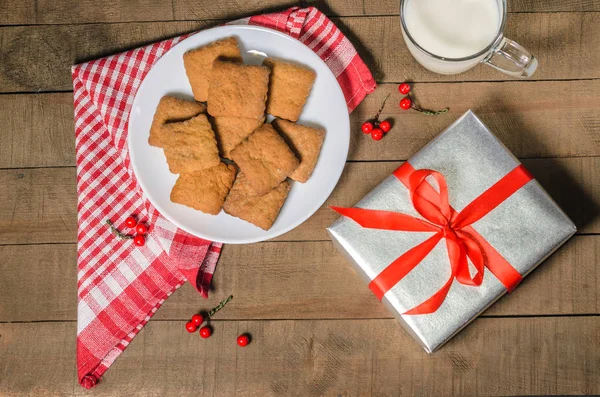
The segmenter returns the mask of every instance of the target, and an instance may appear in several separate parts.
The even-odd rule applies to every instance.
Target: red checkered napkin
[[[127,124],[134,97],[145,75],[164,53],[189,35],[184,35],[130,51],[74,66],[72,70],[74,93],[78,203],[78,303],[77,362],[79,383],[86,388],[92,388],[171,293],[188,280],[206,297],[222,244],[197,238],[179,229],[160,215],[143,194],[132,171],[127,146]],[[314,7],[300,9],[294,7],[283,12],[246,18],[230,23],[258,25],[276,29],[300,40],[318,54],[335,74],[346,98],[350,112],[376,87],[373,77],[348,40],[328,18]],[[135,247],[130,240],[118,240],[106,225],[107,218],[122,229],[126,217],[132,214],[151,227],[144,247]]]

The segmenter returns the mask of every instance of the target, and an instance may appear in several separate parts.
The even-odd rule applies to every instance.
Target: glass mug
[[[506,0],[486,0],[496,4],[499,17],[499,27],[494,37],[485,48],[470,55],[454,58],[441,56],[424,49],[418,42],[418,33],[410,32],[405,19],[407,2],[418,2],[423,0],[400,0],[400,14],[402,34],[409,50],[416,60],[427,69],[440,74],[457,74],[472,68],[481,62],[485,63],[504,73],[515,77],[528,78],[535,72],[538,63],[536,58],[526,49],[517,43],[503,36],[507,14],[507,7]],[[451,6],[453,0],[445,0],[444,6]],[[448,13],[447,18],[453,18]],[[441,16],[438,11],[437,19]],[[419,6],[427,4],[423,2]]]

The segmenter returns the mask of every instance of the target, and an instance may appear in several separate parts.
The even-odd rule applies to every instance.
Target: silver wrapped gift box
[[[507,292],[507,287],[486,266],[480,286],[466,285],[454,278],[440,307],[428,314],[405,314],[429,299],[453,276],[446,241],[443,237],[419,263],[388,290],[381,293],[381,301],[387,305],[404,328],[430,353],[436,350]],[[517,276],[524,277],[569,239],[576,231],[575,225],[535,180],[531,179],[471,226],[510,265]],[[512,171],[523,166],[472,112],[468,111],[408,161],[414,170],[428,169],[437,171],[444,177],[447,184],[449,205],[458,213]],[[404,254],[431,238],[434,232],[387,230],[362,226],[349,217],[343,216],[327,229],[333,242],[370,285],[391,264]],[[407,187],[394,175],[390,175],[354,207],[356,208],[404,213],[423,220],[422,215],[415,209]],[[425,182],[439,194],[441,187],[429,176]],[[475,272],[473,262],[468,260],[471,275]],[[484,261],[489,260],[484,253]]]

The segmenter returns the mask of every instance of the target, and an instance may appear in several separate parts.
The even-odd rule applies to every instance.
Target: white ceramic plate
[[[319,57],[302,43],[282,33],[261,27],[236,25],[213,28],[200,32],[179,43],[158,60],[142,83],[135,98],[129,121],[128,143],[133,169],[146,196],[162,215],[182,229],[201,238],[227,243],[252,243],[274,238],[295,228],[317,211],[329,196],[336,185],[343,170],[348,153],[350,134],[348,111],[343,94],[333,74]],[[269,231],[265,231],[251,224],[222,212],[215,217],[170,201],[170,193],[179,175],[170,174],[163,150],[148,145],[149,130],[155,110],[161,97],[168,94],[188,99],[193,99],[191,88],[185,73],[182,56],[187,51],[228,36],[235,36],[238,40],[246,64],[261,64],[265,55],[293,61],[307,66],[317,73],[316,81],[298,122],[325,128],[326,135],[317,165],[310,180],[304,184],[295,182],[277,220]]]

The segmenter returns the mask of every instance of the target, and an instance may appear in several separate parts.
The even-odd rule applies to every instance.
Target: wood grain
[[[73,113],[73,93],[59,93],[61,94],[13,95],[0,95],[0,168],[36,167],[49,166],[63,166],[75,164],[75,147]]]
[[[174,0],[173,4],[175,20],[181,20],[212,19],[216,18],[229,19],[243,17],[266,11],[275,11],[282,10],[289,6],[306,4],[315,6],[327,15],[336,17],[355,16],[380,16],[384,15],[395,16],[399,14],[399,1],[393,0],[325,0],[300,1],[280,0],[271,1],[269,7],[265,10],[265,3],[258,0],[243,1],[239,0],[215,3],[205,0]],[[508,2],[508,11],[512,13],[517,12],[548,12],[571,11],[600,11],[600,0],[552,0],[548,1],[538,0],[518,0]]]
[[[208,22],[172,22],[170,23],[145,23],[70,25],[19,26],[0,27],[0,43],[2,43],[2,56],[0,63],[3,73],[0,74],[0,92],[39,91],[72,91],[71,65],[80,62],[97,58],[155,42],[161,40],[214,25]]]
[[[281,242],[254,244],[246,246],[228,245],[224,248],[213,283],[214,290],[207,301],[202,299],[189,283],[173,294],[155,315],[156,319],[185,320],[194,312],[202,308],[211,308],[231,293],[236,298],[218,315],[218,319],[244,320],[259,319],[311,319],[330,318],[349,319],[372,318],[392,318],[390,312],[378,301],[342,255],[337,252],[329,241],[316,242]],[[76,321],[76,315],[76,245],[72,244],[0,246],[0,303],[0,321]],[[528,277],[516,291],[504,297],[483,315],[486,316],[600,314],[600,279],[596,277],[597,259],[600,255],[600,236],[576,236]]]
[[[76,177],[74,168],[57,168],[53,169],[0,170],[0,244],[24,244],[44,242],[74,242],[76,238],[76,221],[77,217],[76,192]]]
[[[553,0],[549,1],[537,0],[513,0],[508,2],[508,9],[512,12],[544,12],[567,11],[600,11],[600,3],[596,0]]]
[[[401,160],[406,159],[423,147],[468,109],[472,109],[482,120],[515,155],[522,158],[543,157],[598,156],[600,151],[600,99],[597,94],[600,90],[600,81],[546,82],[513,81],[502,83],[495,82],[469,83],[439,83],[413,84],[412,93],[422,107],[433,109],[442,109],[449,105],[450,113],[429,117],[413,111],[404,111],[397,106],[402,96],[398,93],[396,84],[381,84],[375,92],[367,97],[351,115],[352,144],[349,157],[353,160]],[[375,115],[383,100],[390,94],[381,117],[391,119],[395,126],[382,142],[374,141],[360,132],[361,123]]]
[[[432,139],[467,109],[472,109],[497,135],[517,157],[557,157],[600,156],[600,98],[596,95],[600,90],[600,80],[563,82],[559,81],[530,82],[440,83],[415,84],[412,91],[423,106],[440,109],[450,104],[452,110],[446,115],[427,117],[415,112],[402,111],[397,105],[400,99],[396,84],[381,84],[375,92],[367,97],[351,115],[351,147],[349,155],[350,160],[402,160],[408,158]],[[14,94],[0,95],[0,123],[4,130],[0,137],[0,168],[75,166],[72,93],[46,94]],[[360,132],[360,124],[374,115],[387,94],[391,94],[381,117],[391,119],[395,124],[393,130],[386,136],[384,144],[372,140]]]
[[[329,16],[352,16],[399,15],[399,1],[391,0],[316,0],[310,1],[272,0],[267,3],[260,0],[213,1],[209,0],[174,0],[170,2],[158,2],[147,0],[133,0],[129,1],[109,0],[92,1],[84,0],[75,2],[65,1],[39,0],[35,1],[4,0],[0,5],[0,25],[35,24],[67,24],[121,22],[187,20],[233,19],[261,13],[283,10],[292,6],[314,5]],[[514,0],[507,3],[509,12],[547,12],[570,11],[600,11],[600,0]]]
[[[571,159],[531,159],[523,160],[523,164],[528,168],[550,195],[572,219],[579,228],[579,233],[598,233],[600,229],[600,192],[597,188],[600,175],[600,158],[594,157]],[[325,228],[337,219],[337,215],[327,207],[331,205],[342,206],[352,206],[395,170],[402,163],[398,162],[379,162],[375,163],[348,163],[336,188],[326,202],[315,214],[299,227],[276,239],[279,240],[323,240],[328,239]]]
[[[529,49],[539,60],[540,65],[533,78],[538,80],[596,78],[600,69],[595,56],[588,54],[600,39],[600,13],[574,13],[534,13],[512,14],[507,21],[505,35]],[[340,29],[348,36],[379,82],[423,81],[427,82],[442,81],[472,81],[511,80],[508,76],[484,65],[480,65],[462,74],[448,76],[436,74],[425,69],[418,64],[409,53],[401,37],[399,17],[362,17],[360,18],[342,18],[334,20]]]
[[[23,92],[72,90],[70,71],[71,64],[96,58],[180,34],[215,25],[218,21],[191,22],[159,22],[76,25],[12,26],[0,28],[0,41],[3,45],[3,55],[0,65],[4,72],[0,76],[0,92]],[[600,54],[597,50],[597,44],[600,40],[600,13],[569,12],[565,13],[533,13],[511,14],[507,24],[506,35],[528,48],[540,59],[540,67],[534,76],[538,80],[600,78]],[[463,74],[451,76],[437,75],[419,66],[409,53],[402,41],[398,16],[332,18],[353,43],[378,80],[382,82],[417,81],[482,81],[511,80],[507,76],[492,69],[481,65]]]
[[[349,162],[334,193],[320,210],[300,227],[274,241],[243,246],[225,245],[209,299],[204,301],[188,283],[174,293],[111,368],[93,393],[97,395],[303,396],[439,396],[600,394],[600,282],[597,266],[600,255],[600,98],[600,0],[510,0],[506,35],[534,52],[541,64],[533,80],[516,81],[483,65],[458,76],[439,76],[426,71],[413,60],[402,41],[398,21],[398,0],[244,0],[100,1],[0,0],[0,125],[0,396],[90,395],[76,380],[76,212],[71,65],[256,13],[284,9],[293,5],[314,5],[328,14],[351,40],[381,85],[351,116],[352,138]],[[325,228],[337,218],[327,205],[352,205],[468,108],[473,109],[526,166],[579,226],[579,233],[535,271],[512,294],[504,297],[436,354],[428,355],[411,340],[327,239]],[[236,297],[216,318],[213,337],[206,342],[184,332],[183,320],[198,309],[211,307],[228,294]],[[423,107],[452,107],[448,115],[430,118],[398,110],[397,82],[414,81],[413,91]],[[385,94],[392,94],[383,114],[397,124],[383,142],[374,142],[360,133],[360,124],[374,114]],[[235,346],[235,338],[242,332],[251,332],[253,343],[243,350]]]
[[[600,317],[575,317],[571,318],[525,318],[479,319],[458,335],[436,354],[428,355],[392,320],[242,321],[214,321],[214,334],[208,342],[187,334],[181,322],[150,321],[105,375],[93,395],[125,395],[266,396],[353,396],[430,395],[435,396],[593,394],[600,393],[600,350],[594,348],[600,341]],[[87,391],[77,385],[75,370],[75,323],[41,323],[37,324],[0,324],[0,395],[89,395]],[[254,341],[243,350],[235,346],[235,337],[243,332],[251,333]]]
[[[92,0],[62,1],[44,0],[36,0],[36,24],[79,24],[84,23],[117,22],[157,21],[174,20],[174,9],[171,1],[135,0],[130,1],[114,0],[102,0],[98,1]],[[11,2],[15,0],[7,0]]]
[[[77,267],[76,244],[52,244],[50,245],[26,245],[0,246],[0,298],[0,322],[7,321],[76,320],[77,295],[76,291],[77,281]],[[40,312],[49,309],[53,313],[46,316]],[[41,310],[38,315],[29,316],[36,310]]]
[[[509,12],[547,12],[570,11],[600,11],[600,3],[596,0],[552,0],[548,1],[538,0],[510,0],[507,5]],[[363,2],[364,6],[362,11],[362,15],[398,15],[400,1],[388,0],[367,0]],[[357,10],[354,12],[359,12],[358,8],[355,4],[351,9]]]
[[[191,312],[204,306],[211,307],[233,292],[236,297],[220,315],[228,319],[280,319],[333,318],[355,319],[366,318],[392,318],[391,314],[374,296],[365,283],[354,271],[346,258],[336,251],[329,241],[317,242],[265,243],[244,247],[229,245],[225,247],[214,280],[215,291],[207,303],[198,297],[198,293],[187,284],[167,301],[156,316],[161,319],[187,318]],[[600,314],[600,278],[596,277],[597,269],[597,259],[600,255],[600,236],[576,236],[525,279],[516,291],[504,297],[487,311],[483,316]],[[247,275],[260,275],[260,277],[247,277]]]
[[[55,243],[76,242],[76,180],[74,167],[62,168],[18,169],[0,170],[0,244]],[[522,161],[525,165],[571,218],[579,228],[578,233],[600,233],[600,192],[597,188],[600,180],[600,157],[582,157],[578,158],[529,159]],[[348,163],[337,187],[322,207],[302,225],[276,239],[280,241],[329,240],[325,230],[337,217],[328,205],[349,206],[354,204],[399,166],[401,162],[373,162],[369,163]]]
[[[27,24],[32,24],[36,23],[36,19],[35,0],[25,0],[21,1],[17,0],[5,0],[0,3],[0,25]]]

